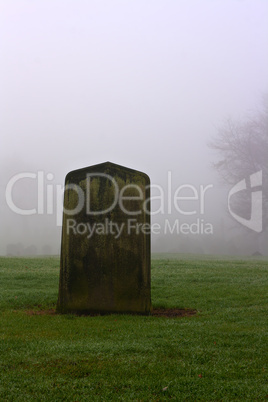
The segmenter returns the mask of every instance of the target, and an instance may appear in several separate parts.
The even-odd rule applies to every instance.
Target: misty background
[[[227,195],[230,188],[223,186],[211,165],[218,157],[208,146],[209,141],[216,136],[220,126],[229,117],[241,122],[249,114],[259,110],[262,95],[268,91],[268,4],[267,0],[177,1],[166,0],[94,1],[73,0],[7,1],[1,0],[0,25],[1,49],[1,84],[0,107],[1,213],[0,254],[59,254],[62,228],[57,223],[57,191],[63,187],[65,175],[72,170],[108,161],[145,172],[150,176],[152,184],[157,184],[167,191],[168,174],[172,175],[173,193],[181,185],[188,184],[198,189],[200,185],[213,185],[206,193],[204,215],[200,214],[198,202],[186,203],[183,208],[196,211],[195,216],[184,216],[175,211],[168,215],[166,205],[164,214],[152,215],[152,222],[162,223],[168,218],[171,224],[178,218],[180,223],[202,221],[213,226],[213,234],[167,234],[152,235],[152,250],[156,252],[173,252],[252,255],[256,251],[267,255],[267,230],[260,234],[239,227],[227,211]],[[6,187],[14,175],[25,172],[36,174],[43,171],[44,214],[22,216],[11,211],[6,202]],[[38,194],[38,179],[26,178],[13,185],[13,200],[18,207],[28,209],[37,208]],[[46,211],[46,200],[48,195],[53,197],[53,211]]]

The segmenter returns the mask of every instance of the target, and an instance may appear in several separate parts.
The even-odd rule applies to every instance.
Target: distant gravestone
[[[66,177],[65,185],[62,236],[59,293],[57,307],[57,311],[61,313],[81,313],[85,314],[94,312],[101,313],[128,313],[151,314],[150,263],[150,181],[148,176],[144,173],[108,162],[101,164],[70,172]]]

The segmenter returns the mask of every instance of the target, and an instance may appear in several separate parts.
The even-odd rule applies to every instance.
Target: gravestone
[[[150,261],[150,180],[147,174],[108,162],[104,163],[73,171],[67,174],[65,183],[60,272],[59,293],[57,307],[57,311],[61,313],[72,313],[89,314],[93,312],[102,314],[109,313],[128,313],[151,314]]]

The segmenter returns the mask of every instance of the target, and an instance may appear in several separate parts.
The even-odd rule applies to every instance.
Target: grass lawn
[[[202,401],[261,401],[268,400],[268,369],[267,365],[268,325],[268,265],[266,260],[248,260],[186,257],[178,256],[159,255],[152,259],[152,301],[154,307],[171,307],[196,309],[198,314],[187,317],[170,318],[150,316],[114,315],[89,317],[54,314],[58,291],[59,263],[58,258],[0,258],[0,401],[152,401],[177,400]]]

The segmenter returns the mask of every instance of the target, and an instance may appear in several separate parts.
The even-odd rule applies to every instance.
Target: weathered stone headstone
[[[67,173],[65,184],[59,291],[57,311],[61,313],[113,313],[111,312],[149,314],[151,310],[150,263],[150,181],[148,176],[144,173],[108,162]]]

